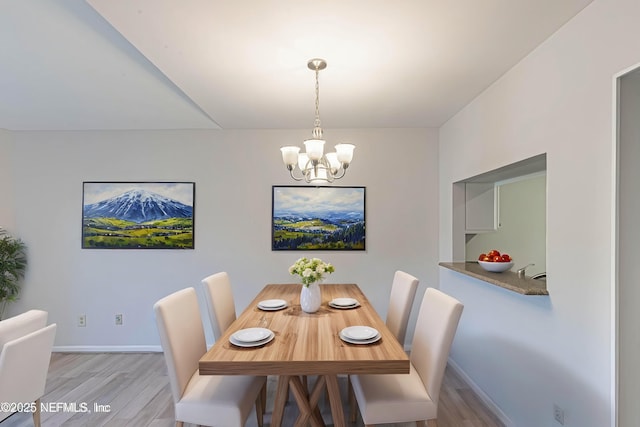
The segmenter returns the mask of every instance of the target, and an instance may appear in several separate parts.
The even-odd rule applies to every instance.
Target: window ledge
[[[519,278],[516,272],[508,271],[500,273],[495,273],[486,271],[476,262],[440,262],[439,265],[443,267],[468,276],[472,277],[505,289],[525,295],[549,295],[546,286],[546,280],[533,279],[530,277]]]

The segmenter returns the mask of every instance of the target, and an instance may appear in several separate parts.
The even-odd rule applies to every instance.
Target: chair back
[[[235,304],[229,277],[226,272],[220,272],[209,276],[202,280],[207,308],[215,340],[217,341],[230,325],[236,318]]]
[[[416,277],[402,271],[396,271],[394,275],[391,291],[389,307],[387,314],[386,323],[387,326],[397,339],[401,345],[404,345],[409,317],[414,300],[419,281]]]
[[[198,368],[199,360],[206,352],[206,346],[203,327],[195,288],[186,288],[163,298],[154,304],[154,311],[162,348],[167,366],[170,385],[175,404],[180,400],[189,381]]]
[[[456,299],[434,288],[428,288],[423,298],[417,320],[416,328],[412,344],[410,359],[421,378],[424,385],[433,402],[437,404],[444,374],[450,350],[464,306]]]
[[[48,314],[46,311],[38,310],[30,310],[28,311],[7,319],[0,321],[0,351],[1,351],[5,343],[13,340],[45,327],[47,322]]]
[[[32,310],[1,322],[0,323],[0,402],[35,402],[44,395],[46,382],[57,325],[53,324],[46,326],[47,313],[39,310]],[[12,413],[0,409],[0,422]]]

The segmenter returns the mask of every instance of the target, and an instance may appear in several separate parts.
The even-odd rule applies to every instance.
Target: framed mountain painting
[[[82,248],[93,249],[194,249],[195,182],[83,182]]]
[[[272,250],[333,250],[356,251],[365,250],[365,187],[343,187],[333,186],[321,187],[299,186],[272,186]]]

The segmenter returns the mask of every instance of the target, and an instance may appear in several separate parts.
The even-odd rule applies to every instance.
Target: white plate
[[[270,299],[268,300],[264,300],[259,302],[258,304],[258,308],[269,311],[279,310],[287,307],[287,303],[285,300],[279,299]]]
[[[337,305],[332,302],[329,302],[328,305],[333,308],[338,309],[350,309],[355,308],[360,306],[361,305],[357,302],[354,304],[346,306],[342,305]]]
[[[272,333],[269,329],[263,328],[248,328],[237,331],[230,336],[237,342],[249,343],[253,343],[262,341],[268,338]]]
[[[350,326],[352,327],[347,327],[342,330],[341,333],[343,335],[348,339],[360,341],[365,340],[369,340],[375,338],[379,333],[376,329],[366,326]]]
[[[231,336],[229,341],[234,345],[240,347],[256,347],[264,345],[268,343],[274,339],[275,335],[272,331],[271,334],[266,338],[260,341],[252,342],[244,342],[235,340],[233,336]]]
[[[335,299],[331,300],[329,304],[333,306],[342,307],[350,307],[354,306],[358,304],[358,300],[351,298],[333,298]]]
[[[360,345],[371,344],[376,342],[380,340],[382,335],[378,334],[372,338],[365,340],[355,340],[350,338],[346,336],[341,332],[340,331],[339,337],[344,341],[348,343]]]

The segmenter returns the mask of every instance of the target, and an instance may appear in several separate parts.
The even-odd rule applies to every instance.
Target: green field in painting
[[[173,218],[143,223],[137,223],[111,218],[84,218],[83,223],[83,248],[116,249],[189,249],[194,248],[193,235],[193,219],[187,218]]]
[[[321,219],[313,219],[301,221],[290,221],[285,219],[277,218],[273,222],[274,227],[273,232],[273,249],[278,250],[296,249],[301,250],[362,250],[365,248],[364,232],[364,223],[361,222],[338,225],[326,222]]]

